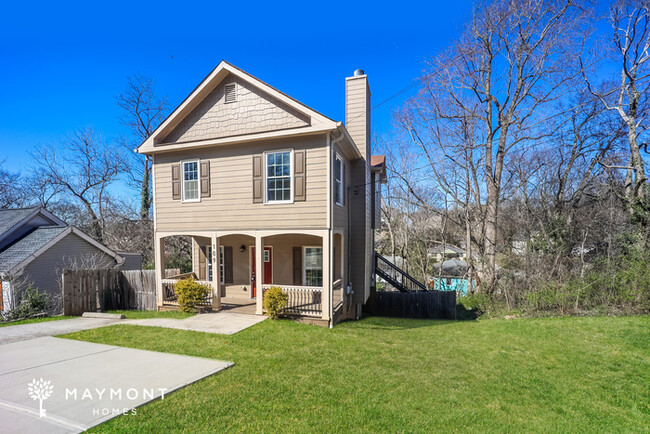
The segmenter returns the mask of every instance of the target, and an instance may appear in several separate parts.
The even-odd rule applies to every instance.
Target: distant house
[[[428,250],[428,255],[431,259],[433,256],[436,260],[436,262],[442,262],[446,259],[457,258],[466,259],[466,253],[464,249],[448,244],[440,244]]]
[[[121,265],[120,269],[124,271],[133,270],[141,270],[143,267],[143,260],[142,253],[124,252],[121,251],[116,253],[124,259],[124,263]]]
[[[456,291],[463,295],[467,295],[469,279],[467,273],[468,267],[467,262],[454,258],[445,261],[439,264],[434,265],[435,269],[435,274],[430,284],[434,289],[442,291]]]
[[[109,268],[122,265],[124,261],[120,255],[93,239],[77,228],[69,225],[42,207],[0,210],[0,313],[5,313],[12,309],[19,302],[22,292],[30,285],[48,294],[52,302],[50,313],[57,314],[62,312],[61,301],[60,276],[64,267],[96,267]]]

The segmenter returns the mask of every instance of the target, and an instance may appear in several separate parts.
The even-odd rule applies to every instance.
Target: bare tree
[[[35,165],[33,181],[41,191],[49,192],[59,199],[69,200],[78,203],[84,210],[90,222],[89,227],[91,236],[101,242],[104,238],[104,219],[108,210],[110,199],[109,187],[118,181],[120,176],[126,170],[126,160],[123,151],[107,144],[91,129],[84,129],[69,135],[60,145],[48,146],[38,146],[32,154]]]
[[[168,107],[166,98],[158,98],[154,91],[154,80],[141,74],[137,74],[128,77],[127,85],[123,92],[118,97],[118,104],[122,109],[121,122],[131,130],[134,139],[124,143],[131,151],[153,133],[163,120]],[[132,181],[140,186],[140,218],[149,220],[149,211],[152,205],[151,184],[151,162],[148,157],[138,154],[130,153],[133,157],[131,175]]]
[[[564,94],[568,84],[579,72],[574,51],[580,44],[580,27],[584,22],[585,10],[573,1],[500,1],[481,3],[475,12],[474,18],[460,39],[449,51],[430,62],[430,69],[421,79],[425,85],[419,95],[407,103],[410,119],[402,124],[417,145],[429,153],[425,156],[433,167],[439,144],[435,139],[440,126],[435,117],[441,118],[461,129],[464,120],[475,126],[472,130],[474,146],[465,148],[472,151],[471,162],[481,161],[481,175],[468,182],[481,182],[472,194],[481,198],[475,204],[482,209],[483,228],[479,240],[482,245],[482,269],[486,291],[493,291],[496,274],[499,205],[503,198],[503,189],[508,187],[508,179],[504,177],[510,154],[518,148],[532,146],[535,142],[552,134],[548,123],[539,123],[543,111]]]
[[[596,96],[607,109],[616,112],[625,123],[627,130],[627,138],[629,149],[629,159],[626,165],[615,167],[626,171],[625,192],[629,213],[637,220],[646,221],[650,210],[648,202],[645,169],[641,151],[646,145],[641,138],[645,131],[645,111],[647,107],[647,92],[650,86],[650,3],[646,0],[618,0],[610,7],[610,22],[613,29],[612,39],[614,47],[613,57],[620,68],[620,80],[607,85],[599,91],[595,90],[585,75],[585,80],[591,93]]]
[[[22,186],[22,176],[18,173],[13,173],[3,168],[4,161],[0,161],[0,209],[22,206],[25,202],[26,198]]]

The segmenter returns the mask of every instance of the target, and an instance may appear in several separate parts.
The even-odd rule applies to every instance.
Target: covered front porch
[[[203,306],[209,309],[263,315],[263,297],[257,296],[272,286],[279,286],[289,295],[285,314],[309,317],[330,321],[333,316],[333,310],[342,303],[343,261],[343,237],[339,234],[333,235],[329,230],[318,231],[269,231],[215,232],[208,234],[157,233],[156,238],[156,262],[159,308],[174,308],[177,304],[173,286],[179,279],[191,276],[213,288],[213,292],[204,300]],[[190,257],[185,272],[166,276],[163,271],[167,269],[166,262],[169,255],[166,251],[166,242],[184,236]]]

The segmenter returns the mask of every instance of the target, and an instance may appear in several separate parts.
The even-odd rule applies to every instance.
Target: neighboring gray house
[[[448,259],[453,258],[457,258],[466,259],[466,254],[465,250],[459,247],[449,244],[440,244],[428,250],[428,257],[435,257],[436,262],[442,262]]]
[[[124,259],[115,252],[90,237],[78,229],[67,224],[42,207],[16,209],[0,209],[0,314],[5,313],[12,309],[20,299],[21,291],[30,285],[49,294],[52,302],[50,313],[55,314],[61,313],[61,299],[60,278],[63,268],[110,268],[122,265]]]

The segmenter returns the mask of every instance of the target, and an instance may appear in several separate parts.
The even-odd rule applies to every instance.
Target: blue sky
[[[344,78],[360,67],[369,75],[373,105],[389,97],[410,84],[421,72],[426,58],[436,54],[454,39],[471,13],[471,1],[458,0],[450,2],[329,2],[325,3],[227,2],[151,2],[10,2],[5,4],[0,22],[0,160],[6,160],[5,167],[16,172],[30,165],[29,150],[36,145],[53,143],[75,129],[92,126],[108,140],[126,132],[120,123],[116,97],[124,87],[128,74],[142,73],[157,80],[157,93],[166,96],[174,108],[223,58],[330,117],[344,122]],[[389,129],[391,111],[416,90],[412,89],[373,111],[373,131],[380,133]]]

